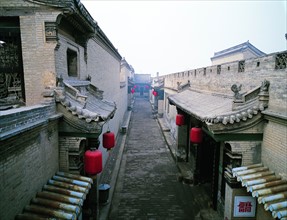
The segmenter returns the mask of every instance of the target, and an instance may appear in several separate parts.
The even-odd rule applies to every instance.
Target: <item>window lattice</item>
[[[245,61],[239,61],[238,68],[238,72],[244,72],[245,70]]]
[[[221,65],[217,65],[217,74],[220,74],[221,72]]]
[[[23,103],[25,95],[24,92],[24,83],[23,66],[22,59],[21,42],[19,24],[18,18],[13,17],[8,20],[3,19],[3,24],[0,20],[0,39],[2,43],[0,45],[0,106],[15,103]],[[5,23],[9,23],[9,28],[5,27]]]
[[[280,53],[282,54],[277,54],[275,60],[275,69],[285,69],[287,65],[287,53]]]

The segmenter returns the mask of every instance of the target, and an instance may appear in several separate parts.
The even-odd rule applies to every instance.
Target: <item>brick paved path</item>
[[[111,211],[109,217],[110,220],[115,220],[119,219],[126,220],[130,219],[165,220],[177,220],[194,219],[194,212],[195,204],[190,198],[194,196],[191,191],[191,187],[182,183],[177,181],[178,170],[167,148],[159,126],[156,120],[152,118],[152,112],[150,103],[145,99],[137,97],[132,114],[124,152],[118,179],[114,195],[111,206]]]

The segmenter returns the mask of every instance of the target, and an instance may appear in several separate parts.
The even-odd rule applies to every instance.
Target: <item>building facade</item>
[[[242,200],[240,204],[251,204],[245,216],[255,219],[272,219],[274,215],[280,215],[287,209],[283,207],[272,212],[271,203],[286,202],[286,169],[287,141],[286,132],[287,120],[286,77],[287,51],[269,54],[259,58],[244,59],[244,68],[239,65],[239,61],[225,63],[187,71],[164,75],[164,100],[161,106],[164,110],[164,119],[169,125],[171,134],[176,141],[177,149],[175,153],[179,162],[185,164],[191,171],[193,184],[209,184],[212,203],[212,207],[223,215],[225,219],[241,219],[244,209],[240,209],[238,201]],[[242,174],[246,180],[253,180],[268,177],[261,189],[265,190],[263,194],[259,194],[247,192],[248,188],[240,180]],[[283,199],[275,200],[267,204],[262,204],[262,197],[283,195]],[[200,128],[200,139],[192,141],[192,128]],[[184,123],[177,125],[177,115],[184,116]],[[239,173],[237,178],[237,169],[241,171],[245,169],[250,171]],[[274,183],[274,178],[279,181]],[[271,187],[271,191],[267,191]]]
[[[240,44],[232,47],[221,51],[215,52],[213,57],[211,57],[212,65],[216,65],[235,61],[242,61],[237,64],[242,68],[244,67],[243,62],[244,60],[252,58],[258,58],[266,55],[265,53],[261,51],[250,43],[249,41]]]
[[[151,74],[135,74],[134,77],[134,87],[135,91],[134,92],[135,96],[145,97],[149,97],[151,86],[152,81],[151,76]]]
[[[0,2],[0,38],[2,42],[0,49],[1,58],[0,65],[0,162],[1,175],[0,192],[1,199],[0,203],[1,219],[14,219],[16,215],[21,213],[26,205],[24,212],[31,213],[34,207],[45,212],[42,205],[34,204],[41,200],[38,194],[46,183],[61,178],[68,173],[76,175],[64,178],[80,178],[91,187],[90,180],[95,181],[86,200],[89,204],[87,212],[97,217],[97,184],[100,174],[89,175],[91,179],[86,179],[81,176],[87,175],[84,168],[84,155],[87,150],[96,149],[102,153],[103,168],[110,152],[103,148],[102,138],[103,132],[112,131],[116,138],[128,108],[128,77],[133,74],[133,70],[129,64],[123,65],[122,58],[108,38],[79,1],[70,0],[64,1],[54,1],[38,0],[34,1],[15,0]],[[79,200],[80,213],[76,207],[77,218],[85,216],[83,202]],[[93,194],[93,199],[89,198],[89,194]],[[47,194],[46,189],[41,195]],[[29,203],[33,197],[33,204]],[[81,195],[84,199],[87,195]]]

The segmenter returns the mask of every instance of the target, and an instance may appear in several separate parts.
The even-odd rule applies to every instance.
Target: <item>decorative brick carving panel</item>
[[[45,30],[46,42],[53,42],[57,40],[57,26],[55,22],[45,22]]]

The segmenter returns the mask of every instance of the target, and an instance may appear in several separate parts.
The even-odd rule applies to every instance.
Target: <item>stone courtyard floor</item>
[[[111,159],[114,163],[111,169],[118,169],[117,176],[113,181],[114,185],[111,182],[111,192],[109,204],[100,208],[100,219],[121,220],[135,219],[142,220],[183,220],[204,219],[200,217],[200,210],[208,209],[210,204],[209,191],[209,185],[194,186],[180,182],[178,177],[180,172],[174,160],[165,140],[160,126],[156,119],[153,117],[151,105],[148,99],[142,98],[137,98],[134,104],[127,133],[123,139],[122,149],[118,148],[115,152],[119,155],[122,150],[121,159],[114,159],[111,153]],[[103,179],[107,182],[108,175],[103,175]],[[218,219],[216,216],[211,219]]]

